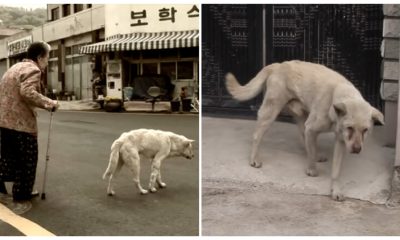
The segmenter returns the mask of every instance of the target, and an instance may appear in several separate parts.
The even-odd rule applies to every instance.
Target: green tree
[[[26,25],[39,26],[45,23],[46,21],[47,12],[46,9],[41,9],[29,10],[22,8],[10,7],[6,7],[2,6],[4,7],[0,7],[0,18],[3,22],[4,27],[5,26],[14,26]]]

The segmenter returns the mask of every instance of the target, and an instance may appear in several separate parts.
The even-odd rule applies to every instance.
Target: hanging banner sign
[[[32,42],[32,37],[31,35],[23,38],[18,39],[7,43],[8,56],[13,56],[22,53],[27,52],[28,47],[29,47]]]

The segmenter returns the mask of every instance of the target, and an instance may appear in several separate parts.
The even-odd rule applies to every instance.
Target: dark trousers
[[[4,128],[0,128],[1,135],[1,142],[0,146],[1,150],[0,167],[0,190],[6,191],[4,186],[4,182],[13,182],[12,195],[13,193],[13,199],[17,201],[31,199],[31,194],[35,180],[38,157],[38,149],[37,136],[27,133]]]
[[[0,182],[0,193],[7,194],[8,193],[6,188],[4,182]]]

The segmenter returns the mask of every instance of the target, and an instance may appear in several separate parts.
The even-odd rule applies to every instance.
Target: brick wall
[[[383,29],[383,38],[381,52],[383,58],[382,65],[382,80],[381,91],[382,99],[385,100],[385,133],[386,139],[384,144],[394,147],[396,140],[397,112],[397,101],[399,88],[398,84],[400,71],[399,57],[400,35],[400,4],[385,4],[383,7],[384,16]]]

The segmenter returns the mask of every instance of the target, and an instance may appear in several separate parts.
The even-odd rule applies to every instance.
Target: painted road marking
[[[12,212],[12,211],[0,203],[0,220],[1,220],[11,225],[24,234],[24,235],[29,236],[55,236],[54,234],[48,231],[37,224]]]

